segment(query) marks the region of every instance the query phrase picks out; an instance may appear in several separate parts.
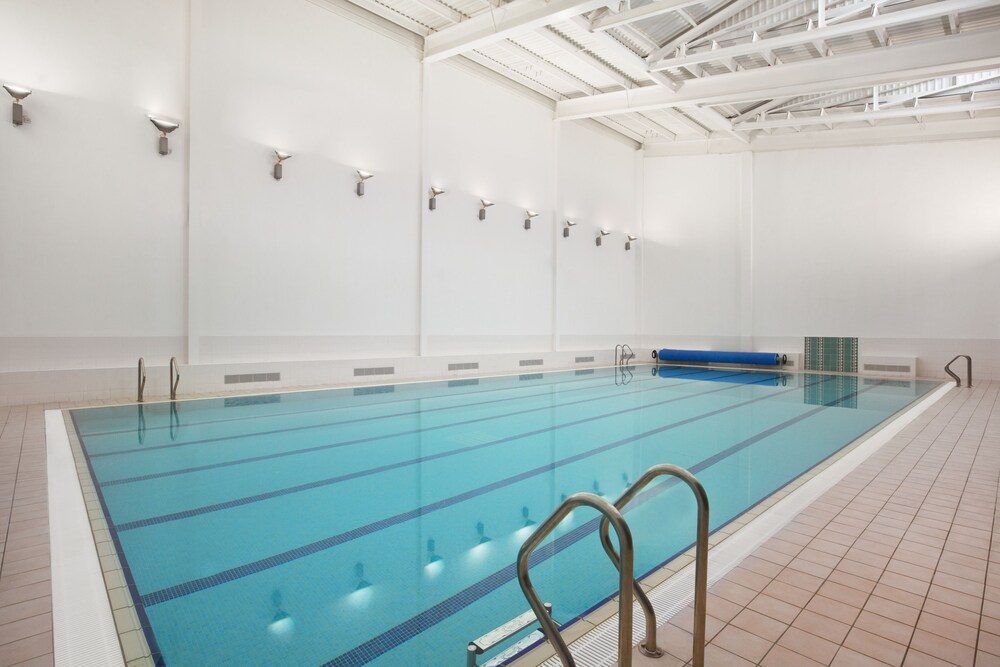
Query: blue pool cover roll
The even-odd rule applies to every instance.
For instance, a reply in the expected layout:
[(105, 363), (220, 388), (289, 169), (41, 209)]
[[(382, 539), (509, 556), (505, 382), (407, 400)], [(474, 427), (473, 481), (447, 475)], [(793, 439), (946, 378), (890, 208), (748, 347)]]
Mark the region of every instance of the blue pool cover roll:
[(658, 354), (659, 360), (667, 362), (700, 362), (761, 365), (778, 365), (781, 357), (776, 353), (693, 350), (661, 349)]

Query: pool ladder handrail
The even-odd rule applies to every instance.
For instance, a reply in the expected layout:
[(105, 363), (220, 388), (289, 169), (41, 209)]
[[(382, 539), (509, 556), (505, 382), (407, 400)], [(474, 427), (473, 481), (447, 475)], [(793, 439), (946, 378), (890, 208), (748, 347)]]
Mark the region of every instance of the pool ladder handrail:
[(950, 369), (951, 364), (961, 358), (965, 358), (967, 361), (967, 387), (970, 388), (972, 387), (971, 381), (972, 377), (972, 361), (971, 356), (962, 354), (955, 356), (952, 360), (948, 362), (944, 368), (945, 372), (956, 381), (956, 386), (961, 387), (961, 378)]
[(619, 575), (618, 667), (632, 667), (632, 624), (634, 572), (634, 552), (631, 532), (619, 510), (606, 500), (592, 493), (576, 493), (566, 498), (537, 528), (521, 546), (517, 559), (517, 577), (521, 588), (542, 628), (544, 634), (555, 650), (564, 667), (575, 667), (576, 663), (560, 633), (558, 625), (549, 615), (531, 583), (529, 575), (529, 559), (532, 553), (572, 510), (581, 506), (588, 506), (598, 511), (615, 530), (621, 549), (621, 556), (616, 564)]
[[(660, 476), (672, 476), (678, 478), (686, 484), (695, 495), (698, 509), (697, 518), (694, 605), (693, 667), (704, 667), (705, 633), (707, 606), (707, 592), (709, 501), (704, 486), (688, 471), (673, 464), (660, 464), (650, 468), (614, 502), (614, 506), (621, 512), (647, 485)], [(657, 627), (655, 613), (651, 603), (638, 582), (633, 579), (634, 594), (644, 614), (646, 639), (638, 645), (642, 654), (660, 658), (664, 653), (658, 648), (656, 639)], [(605, 518), (600, 524), (600, 538), (606, 553), (617, 566), (619, 556), (610, 539), (608, 522)]]
[(137, 398), (137, 402), (142, 403), (144, 399), (143, 397), (144, 389), (146, 382), (145, 364), (143, 356), (138, 359), (138, 379)]
[(631, 347), (627, 344), (618, 344), (615, 349), (615, 365), (620, 366), (625, 365), (633, 359), (635, 355)]
[(179, 384), (180, 376), (176, 357), (171, 357), (169, 364), (170, 376), (170, 401), (176, 401), (176, 392), (178, 384)]

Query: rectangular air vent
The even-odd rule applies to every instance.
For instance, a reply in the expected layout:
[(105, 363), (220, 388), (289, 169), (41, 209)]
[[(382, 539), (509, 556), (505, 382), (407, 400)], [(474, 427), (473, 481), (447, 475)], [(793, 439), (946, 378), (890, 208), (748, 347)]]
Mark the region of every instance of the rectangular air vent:
[(281, 377), (279, 372), (274, 372), (270, 373), (238, 374), (224, 375), (224, 383), (229, 384), (258, 382), (265, 382), (280, 381)]
[(474, 386), (479, 384), (479, 380), (475, 378), (471, 379), (453, 380), (448, 382), (448, 386), (451, 387)]
[(363, 376), (388, 375), (394, 374), (394, 367), (378, 367), (356, 368), (354, 370), (354, 377)]
[(524, 381), (541, 379), (543, 377), (543, 373), (536, 373), (532, 374), (523, 374), (519, 376), (519, 380)]
[(479, 362), (461, 362), (459, 363), (452, 363), (448, 364), (448, 371), (470, 370), (474, 370), (479, 368)]
[(589, 363), (594, 362), (594, 356), (580, 356), (575, 358), (575, 363)]
[(904, 373), (908, 374), (911, 373), (911, 367), (908, 365), (886, 364), (868, 363), (863, 364), (863, 370), (867, 372), (883, 372)]
[(276, 395), (252, 396), (224, 398), (224, 408), (234, 407), (279, 403), (281, 402), (281, 394)]
[(543, 359), (523, 359), (518, 362), (521, 367), (530, 366), (538, 366), (543, 365)]
[(355, 388), (353, 392), (355, 396), (370, 395), (376, 394), (393, 393), (395, 388), (395, 385), (379, 385), (381, 386), (361, 387)]
[(595, 369), (583, 369), (581, 370), (577, 370), (575, 371), (575, 375), (579, 376), (584, 375), (591, 375), (595, 373)]

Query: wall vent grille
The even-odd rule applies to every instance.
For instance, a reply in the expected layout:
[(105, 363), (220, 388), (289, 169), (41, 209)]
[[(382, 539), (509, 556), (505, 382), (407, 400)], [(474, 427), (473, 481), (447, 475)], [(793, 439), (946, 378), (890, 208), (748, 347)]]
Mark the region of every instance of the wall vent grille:
[(594, 362), (594, 356), (579, 356), (575, 358), (575, 363), (589, 363)]
[(452, 380), (448, 382), (448, 387), (454, 387), (473, 386), (479, 384), (479, 380), (474, 378), (470, 379)]
[(911, 373), (911, 367), (908, 365), (886, 364), (866, 363), (862, 366), (865, 371), (882, 372)]
[(390, 366), (388, 367), (376, 367), (354, 368), (354, 377), (362, 376), (391, 375), (395, 373), (395, 368)]
[(471, 370), (479, 369), (479, 362), (461, 362), (459, 363), (448, 363), (448, 371)]
[(227, 384), (280, 381), (281, 377), (280, 372), (273, 372), (271, 373), (235, 374), (228, 374), (224, 376), (224, 383)]
[(358, 387), (353, 390), (354, 396), (371, 395), (376, 394), (393, 393), (395, 389), (395, 385), (377, 385), (379, 386), (363, 387)]
[(542, 373), (535, 373), (531, 374), (522, 374), (518, 377), (520, 381), (526, 381), (542, 379), (543, 375)]
[(523, 359), (518, 362), (521, 367), (530, 366), (539, 366), (543, 365), (543, 359)]

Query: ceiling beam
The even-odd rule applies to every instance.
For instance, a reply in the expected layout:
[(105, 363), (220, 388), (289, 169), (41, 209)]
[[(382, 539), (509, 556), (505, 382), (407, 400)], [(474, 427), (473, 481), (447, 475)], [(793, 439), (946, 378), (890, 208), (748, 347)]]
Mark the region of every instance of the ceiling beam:
[(869, 122), (891, 119), (920, 117), (932, 115), (964, 113), (988, 109), (1000, 108), (1000, 100), (975, 101), (928, 106), (918, 106), (887, 110), (839, 113), (796, 117), (792, 116), (754, 121), (748, 121), (735, 126), (739, 131), (745, 131), (792, 127), (801, 127), (823, 125), (830, 127), (835, 124)]
[(731, 4), (720, 9), (697, 25), (691, 27), (659, 48), (651, 52), (646, 58), (647, 62), (655, 62), (670, 54), (678, 47), (689, 42), (693, 39), (707, 33), (715, 27), (751, 6), (760, 0), (737, 0)]
[(668, 107), (745, 103), (778, 97), (791, 97), (871, 86), (890, 80), (914, 80), (1000, 67), (1000, 30), (994, 29), (862, 52), (842, 54), (825, 58), (690, 80), (675, 91), (662, 87), (652, 87), (607, 93), (587, 98), (559, 101), (555, 116), (562, 120)]
[(563, 21), (606, 5), (606, 0), (517, 0), (515, 2), (492, 9), (448, 28), (429, 35), (425, 38), (424, 61), (435, 62), (549, 25)]
[(621, 25), (657, 16), (701, 3), (705, 0), (657, 0), (642, 6), (615, 13), (609, 13), (592, 21), (590, 27), (591, 31), (603, 31)]
[(542, 36), (568, 53), (573, 55), (582, 61), (588, 66), (624, 89), (635, 88), (635, 82), (629, 77), (603, 62), (582, 47), (577, 45), (567, 38), (548, 27), (537, 29), (536, 33)]
[(920, 21), (996, 4), (996, 0), (944, 0), (927, 5), (814, 29), (779, 36), (717, 49), (710, 49), (677, 57), (673, 57), (650, 63), (650, 69), (656, 71), (711, 62), (808, 44), (818, 40), (828, 40), (871, 31), (881, 34), (884, 47), (884, 31), (885, 27)]

